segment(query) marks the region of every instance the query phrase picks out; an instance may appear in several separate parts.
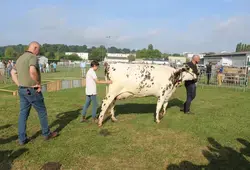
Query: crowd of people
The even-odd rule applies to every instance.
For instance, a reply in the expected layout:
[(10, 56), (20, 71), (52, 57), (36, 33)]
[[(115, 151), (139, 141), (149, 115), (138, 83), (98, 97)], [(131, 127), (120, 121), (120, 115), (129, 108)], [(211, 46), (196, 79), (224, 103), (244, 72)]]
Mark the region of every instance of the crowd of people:
[(16, 64), (14, 60), (10, 60), (6, 61), (5, 60), (1, 62), (3, 63), (4, 74), (7, 78), (11, 78), (11, 71), (13, 67), (14, 69)]
[(40, 63), (39, 66), (40, 72), (43, 73), (56, 72), (57, 64), (54, 62), (53, 62), (49, 64), (48, 62), (43, 64)]

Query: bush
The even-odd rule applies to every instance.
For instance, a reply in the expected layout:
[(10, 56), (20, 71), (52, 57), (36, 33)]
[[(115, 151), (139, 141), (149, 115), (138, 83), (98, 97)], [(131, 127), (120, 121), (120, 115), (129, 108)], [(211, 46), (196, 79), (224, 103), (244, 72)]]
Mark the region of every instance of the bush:
[(131, 54), (128, 56), (129, 63), (130, 62), (135, 61), (135, 56)]

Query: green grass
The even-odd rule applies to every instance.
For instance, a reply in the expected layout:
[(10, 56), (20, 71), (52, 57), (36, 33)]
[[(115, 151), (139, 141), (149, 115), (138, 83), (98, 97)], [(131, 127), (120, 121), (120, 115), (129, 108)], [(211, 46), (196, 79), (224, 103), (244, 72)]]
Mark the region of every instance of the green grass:
[[(199, 169), (204, 168), (217, 169), (222, 166), (225, 169), (247, 169), (249, 165), (250, 147), (250, 130), (249, 132), (250, 122), (249, 106), (250, 100), (250, 93), (239, 92), (230, 89), (216, 88), (198, 88), (197, 97), (192, 104), (192, 109), (195, 115), (185, 115), (179, 111), (179, 107), (185, 98), (185, 88), (179, 88), (170, 100), (168, 110), (166, 115), (159, 125), (153, 122), (153, 113), (155, 109), (156, 98), (145, 98), (125, 100), (117, 103), (116, 114), (119, 122), (113, 123), (109, 120), (104, 124), (102, 128), (98, 128), (97, 125), (89, 123), (80, 123), (80, 114), (82, 105), (85, 99), (84, 94), (84, 88), (75, 88), (77, 89), (63, 90), (58, 92), (44, 93), (45, 99), (47, 105), (49, 122), (52, 130), (60, 129), (60, 136), (53, 140), (44, 142), (40, 136), (36, 138), (30, 143), (23, 147), (18, 146), (15, 141), (17, 133), (17, 122), (19, 109), (18, 102), (18, 98), (8, 95), (1, 94), (0, 107), (0, 132), (0, 147), (2, 166), (7, 167), (10, 165), (15, 169), (38, 169), (48, 162), (60, 162), (63, 169), (137, 169), (185, 169)], [(27, 128), (29, 136), (35, 135), (40, 129), (38, 117), (36, 112), (32, 110), (28, 121)], [(102, 85), (98, 86), (99, 98), (99, 103), (104, 97), (105, 89)], [(88, 112), (89, 117), (91, 112), (91, 106)], [(110, 134), (106, 136), (100, 135), (104, 133)], [(1, 127), (5, 125), (10, 125), (6, 127)]]

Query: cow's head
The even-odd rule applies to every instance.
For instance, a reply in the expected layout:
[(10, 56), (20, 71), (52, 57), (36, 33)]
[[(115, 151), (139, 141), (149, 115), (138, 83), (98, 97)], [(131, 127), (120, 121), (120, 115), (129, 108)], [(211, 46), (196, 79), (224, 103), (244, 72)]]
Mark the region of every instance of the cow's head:
[(189, 66), (185, 64), (184, 67), (181, 68), (177, 70), (174, 74), (175, 84), (179, 85), (180, 83), (185, 81), (197, 79), (197, 76)]

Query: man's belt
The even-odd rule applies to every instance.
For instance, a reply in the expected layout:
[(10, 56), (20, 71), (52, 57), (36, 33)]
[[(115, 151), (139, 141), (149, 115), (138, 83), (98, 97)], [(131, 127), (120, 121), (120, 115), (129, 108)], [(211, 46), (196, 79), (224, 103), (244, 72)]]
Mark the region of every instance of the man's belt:
[(23, 86), (19, 86), (20, 89), (29, 89), (30, 88), (36, 90), (39, 88), (37, 87), (31, 87)]

